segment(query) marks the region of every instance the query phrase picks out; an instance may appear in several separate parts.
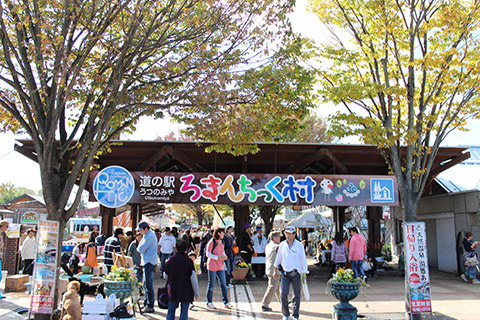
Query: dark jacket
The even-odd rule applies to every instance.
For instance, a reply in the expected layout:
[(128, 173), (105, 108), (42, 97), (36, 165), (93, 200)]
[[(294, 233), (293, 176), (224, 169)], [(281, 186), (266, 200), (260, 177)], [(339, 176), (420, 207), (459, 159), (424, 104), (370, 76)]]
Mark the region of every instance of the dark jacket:
[(194, 297), (194, 293), (191, 281), (192, 272), (195, 271), (194, 265), (191, 259), (184, 253), (177, 253), (167, 261), (165, 265), (165, 272), (168, 276), (167, 285), (168, 300), (175, 302), (193, 302)]
[(252, 255), (253, 251), (254, 250), (250, 250), (248, 247), (249, 244), (253, 249), (253, 245), (250, 234), (249, 234), (245, 231), (243, 231), (238, 238), (238, 242), (239, 250), (241, 251), (245, 251)]
[(233, 244), (234, 238), (229, 234), (225, 234), (225, 235), (222, 241), (224, 245), (224, 249), (225, 253), (229, 259), (235, 258), (234, 257), (233, 248)]

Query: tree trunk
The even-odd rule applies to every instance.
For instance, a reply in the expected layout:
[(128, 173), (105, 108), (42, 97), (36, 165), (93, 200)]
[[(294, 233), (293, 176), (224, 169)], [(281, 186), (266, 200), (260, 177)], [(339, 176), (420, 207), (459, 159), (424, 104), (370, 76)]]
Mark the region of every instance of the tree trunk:
[(260, 216), (261, 216), (265, 226), (265, 235), (268, 237), (273, 227), (274, 220), (280, 206), (259, 206)]
[[(410, 192), (403, 190), (401, 200), (403, 220), (405, 222), (413, 222), (417, 221), (417, 217), (416, 212), (417, 204), (414, 199), (415, 199), (414, 195)], [(406, 319), (418, 320), (422, 320), (422, 314), (412, 314), (411, 311), (409, 292), (409, 287), (408, 278), (405, 271), (405, 295)], [(406, 248), (404, 248), (404, 256), (406, 256), (406, 251), (405, 253)], [(407, 260), (404, 267), (407, 268)], [(404, 238), (403, 242), (405, 245), (406, 241)]]
[(59, 305), (58, 302), (59, 302), (60, 294), (58, 291), (58, 283), (60, 272), (61, 254), (62, 250), (63, 236), (63, 231), (66, 226), (66, 222), (63, 218), (59, 221), (56, 219), (52, 219), (50, 214), (48, 220), (54, 220), (59, 222), (59, 228), (57, 248), (57, 255), (55, 273), (55, 282), (54, 286), (55, 290), (54, 292), (53, 307), (53, 314), (34, 314), (34, 320), (56, 320), (58, 315), (56, 311)]

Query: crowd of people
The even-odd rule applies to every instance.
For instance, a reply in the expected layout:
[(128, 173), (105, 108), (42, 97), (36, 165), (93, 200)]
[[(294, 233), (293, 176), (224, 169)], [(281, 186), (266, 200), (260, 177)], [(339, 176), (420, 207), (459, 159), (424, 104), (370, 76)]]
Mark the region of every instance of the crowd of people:
[[(207, 309), (217, 309), (213, 302), (213, 292), (218, 278), (224, 308), (233, 308), (226, 288), (233, 287), (230, 283), (237, 259), (252, 265), (251, 277), (263, 277), (268, 279), (268, 285), (261, 303), (262, 311), (267, 312), (271, 311), (270, 304), (274, 295), (281, 304), (283, 319), (298, 319), (300, 311), (300, 297), (301, 279), (306, 279), (308, 268), (306, 257), (307, 244), (296, 239), (296, 228), (288, 227), (281, 232), (274, 229), (266, 238), (261, 227), (257, 226), (253, 232), (250, 223), (243, 224), (242, 232), (236, 238), (233, 227), (211, 229), (178, 230), (176, 227), (152, 230), (147, 222), (141, 221), (134, 232), (117, 228), (111, 237), (107, 238), (94, 229), (86, 243), (78, 243), (74, 248), (69, 262), (71, 271), (75, 274), (79, 272), (79, 263), (81, 255), (85, 265), (91, 267), (98, 266), (97, 258), (99, 247), (103, 247), (104, 263), (108, 273), (115, 264), (115, 254), (124, 254), (131, 257), (135, 274), (139, 282), (144, 284), (143, 313), (154, 313), (154, 273), (159, 272), (166, 281), (168, 300), (167, 319), (174, 319), (176, 309), (180, 306), (180, 319), (188, 319), (188, 311), (194, 307), (193, 302), (200, 297), (197, 274), (207, 273), (208, 281), (205, 299)], [(337, 232), (333, 240), (318, 244), (318, 264), (329, 265), (330, 277), (340, 268), (351, 267), (355, 278), (360, 277), (366, 281), (368, 277), (375, 277), (376, 261), (367, 254), (366, 240), (354, 226), (344, 233)], [(466, 272), (460, 276), (464, 281), (479, 284), (477, 277), (478, 256), (475, 250), (480, 242), (473, 240), (473, 233), (467, 231), (462, 242), (464, 250), (462, 261)], [(35, 230), (29, 230), (21, 248), (24, 275), (32, 273), (35, 250)], [(8, 227), (8, 221), (0, 221), (0, 260), (5, 240), (5, 231)], [(293, 299), (289, 302), (288, 294), (292, 286)]]

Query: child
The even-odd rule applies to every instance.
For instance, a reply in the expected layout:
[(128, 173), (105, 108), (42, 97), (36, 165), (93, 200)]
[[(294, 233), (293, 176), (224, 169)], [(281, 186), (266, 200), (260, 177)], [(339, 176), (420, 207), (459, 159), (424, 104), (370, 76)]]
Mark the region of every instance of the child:
[(364, 259), (362, 263), (362, 267), (367, 277), (370, 278), (374, 277), (374, 272), (375, 272), (373, 263), (372, 258), (365, 255)]
[[(191, 251), (188, 255), (189, 258), (193, 261), (197, 276), (201, 274), (202, 273), (201, 271), (200, 264), (199, 266), (196, 262), (197, 256), (195, 251)], [(192, 310), (195, 306), (192, 301), (191, 307), (190, 305), (189, 309)]]

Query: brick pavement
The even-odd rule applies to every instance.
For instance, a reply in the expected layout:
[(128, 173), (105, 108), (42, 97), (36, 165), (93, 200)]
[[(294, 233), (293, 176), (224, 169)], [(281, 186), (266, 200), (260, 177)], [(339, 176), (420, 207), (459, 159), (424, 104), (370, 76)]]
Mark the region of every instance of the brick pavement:
[[(267, 285), (266, 279), (254, 279), (248, 282), (248, 285), (236, 285), (234, 289), (229, 289), (230, 299), (234, 306), (232, 310), (225, 309), (221, 300), (220, 289), (217, 282), (214, 292), (214, 303), (218, 309), (214, 310), (207, 310), (205, 303), (205, 294), (207, 283), (207, 276), (202, 274), (199, 278), (201, 296), (200, 300), (195, 302), (195, 309), (189, 312), (189, 318), (193, 320), (208, 320), (219, 319), (223, 320), (252, 319), (282, 319), (280, 304), (274, 299), (271, 304), (274, 312), (262, 312), (260, 303)], [(465, 283), (454, 275), (435, 271), (431, 271), (432, 304), (435, 315), (432, 319), (452, 320), (450, 319), (469, 320), (480, 319), (480, 310), (479, 306), (480, 286)], [(403, 276), (395, 271), (379, 272), (377, 278), (369, 279), (370, 287), (366, 288), (364, 293), (351, 302), (359, 310), (359, 316), (364, 316), (368, 319), (403, 319), (404, 305), (404, 285)], [(326, 290), (327, 268), (311, 266), (308, 281), (311, 296), (311, 300), (307, 302), (302, 298), (300, 319), (331, 319), (332, 308), (337, 302)], [(7, 299), (0, 300), (0, 315), (2, 319), (12, 315), (11, 311), (19, 306), (28, 307), (29, 299), (28, 294), (24, 293), (7, 293)], [(156, 308), (156, 313), (139, 315), (137, 319), (144, 320), (165, 319), (167, 311)], [(165, 284), (163, 279), (155, 278), (155, 289)], [(86, 298), (93, 299), (93, 295)], [(177, 318), (180, 313), (177, 309)]]

